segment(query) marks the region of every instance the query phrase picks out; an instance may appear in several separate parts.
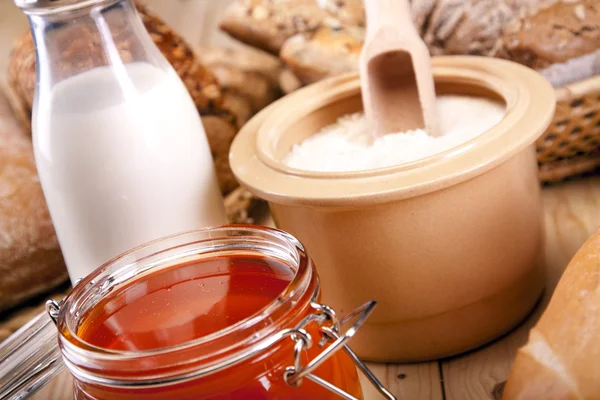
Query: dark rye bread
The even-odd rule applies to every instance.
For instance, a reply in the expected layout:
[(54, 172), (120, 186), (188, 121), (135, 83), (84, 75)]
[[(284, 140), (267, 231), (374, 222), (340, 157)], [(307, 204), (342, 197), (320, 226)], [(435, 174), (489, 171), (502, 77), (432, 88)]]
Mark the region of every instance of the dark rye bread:
[(245, 43), (271, 53), (278, 54), (285, 41), (296, 34), (314, 31), (323, 25), (338, 26), (342, 25), (357, 26), (364, 26), (365, 22), (362, 6), (362, 0), (240, 0), (233, 3), (226, 11), (220, 25), (221, 29), (233, 37)]
[(503, 46), (502, 53), (504, 57), (538, 70), (544, 69), (555, 63), (562, 63), (574, 58), (597, 51), (600, 46), (600, 2), (596, 0), (582, 0), (584, 1), (568, 2), (561, 1), (553, 5), (527, 14), (512, 21), (504, 30), (501, 39)]
[(411, 6), (416, 27), (429, 49), (432, 55), (459, 54), (494, 56), (501, 46), (500, 37), (505, 26), (517, 16), (529, 10), (533, 10), (557, 0), (501, 0), (497, 1), (483, 0), (412, 0)]
[(528, 66), (539, 71), (556, 86), (562, 86), (575, 81), (584, 79), (595, 74), (600, 74), (600, 2), (596, 0), (582, 0), (578, 1), (562, 1), (544, 8), (526, 14), (512, 21), (504, 30), (501, 40), (503, 46), (497, 55)]

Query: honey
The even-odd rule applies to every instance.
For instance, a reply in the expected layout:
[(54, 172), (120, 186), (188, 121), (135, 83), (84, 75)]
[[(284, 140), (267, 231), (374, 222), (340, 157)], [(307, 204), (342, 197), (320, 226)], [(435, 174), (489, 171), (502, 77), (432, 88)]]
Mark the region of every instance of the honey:
[[(307, 377), (291, 382), (285, 372), (297, 365), (306, 366), (327, 348), (322, 328), (329, 321), (318, 313), (320, 294), (317, 275), (311, 261), (302, 252), (277, 238), (278, 231), (252, 229), (244, 233), (257, 235), (252, 246), (234, 237), (222, 239), (229, 245), (217, 245), (211, 240), (200, 241), (171, 247), (159, 242), (150, 247), (166, 247), (159, 252), (145, 255), (146, 248), (132, 252), (138, 262), (126, 264), (127, 256), (77, 286), (59, 315), (60, 342), (66, 364), (75, 377), (75, 398), (104, 400), (147, 399), (207, 400), (264, 399), (340, 399), (338, 395)], [(360, 400), (362, 393), (355, 364), (347, 352), (340, 350), (332, 354), (311, 373)], [(300, 336), (306, 334), (308, 338), (297, 359), (294, 352)], [(76, 309), (81, 311), (72, 315), (62, 314)], [(222, 228), (227, 235), (234, 228)]]
[(192, 262), (155, 273), (128, 285), (101, 302), (84, 316), (77, 335), (89, 344), (106, 349), (134, 351), (158, 349), (177, 345), (224, 329), (258, 312), (278, 297), (293, 279), (293, 270), (279, 262), (258, 256), (217, 257), (199, 262)]

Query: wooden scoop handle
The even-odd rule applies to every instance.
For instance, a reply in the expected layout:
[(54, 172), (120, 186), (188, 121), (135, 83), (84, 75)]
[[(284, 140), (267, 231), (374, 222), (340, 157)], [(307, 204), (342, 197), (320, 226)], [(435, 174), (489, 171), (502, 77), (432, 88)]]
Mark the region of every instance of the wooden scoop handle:
[(361, 77), (363, 92), (363, 102), (366, 116), (373, 124), (376, 137), (389, 133), (417, 129), (425, 129), (433, 136), (438, 135), (435, 105), (435, 90), (433, 81), (429, 51), (421, 39), (412, 21), (408, 0), (365, 0), (367, 16), (367, 34), (361, 57)]

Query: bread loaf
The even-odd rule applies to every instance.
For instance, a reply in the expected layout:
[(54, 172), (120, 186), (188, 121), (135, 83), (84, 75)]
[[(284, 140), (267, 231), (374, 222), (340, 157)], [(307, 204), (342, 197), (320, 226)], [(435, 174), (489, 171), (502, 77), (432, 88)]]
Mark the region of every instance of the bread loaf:
[(496, 1), (480, 0), (412, 0), (413, 17), (417, 28), (429, 48), (432, 55), (461, 54), (495, 56), (502, 44), (500, 38), (505, 26), (516, 17), (530, 10), (539, 8), (558, 0), (502, 0)]
[(517, 357), (504, 390), (504, 400), (565, 400), (569, 399), (586, 400), (594, 400), (600, 398), (600, 370), (597, 363), (600, 358), (600, 230), (583, 245), (569, 264), (560, 280), (548, 306), (538, 322), (531, 331), (528, 343), (518, 351)]
[[(254, 72), (259, 74), (266, 78), (273, 87), (278, 87), (278, 77), (283, 66), (279, 58), (249, 46), (239, 46), (235, 48), (222, 47), (201, 48), (197, 51), (203, 64), (211, 68), (217, 66), (234, 66), (240, 70), (247, 72)], [(225, 85), (221, 82), (221, 86)]]
[(330, 76), (358, 70), (358, 62), (364, 39), (364, 28), (358, 27), (335, 28), (324, 26), (310, 33), (299, 34), (286, 41), (281, 51), (281, 58), (304, 85), (309, 84)]
[[(280, 58), (248, 46), (236, 46), (235, 48), (223, 47), (201, 48), (197, 51), (203, 63), (216, 75), (223, 92), (225, 101), (225, 107), (235, 113), (239, 128), (247, 121), (247, 117), (251, 116), (282, 95), (297, 89), (302, 85), (296, 76), (281, 62)], [(250, 113), (245, 112), (249, 109)]]
[(249, 101), (251, 108), (254, 113), (260, 110), (275, 100), (279, 96), (278, 89), (265, 76), (258, 72), (252, 71), (246, 71), (239, 67), (232, 65), (223, 64), (211, 66), (211, 70), (217, 78), (219, 82), (227, 92), (231, 92), (239, 94)]
[(500, 40), (502, 44), (498, 55), (531, 67), (539, 71), (556, 86), (562, 86), (571, 82), (584, 79), (594, 74), (600, 74), (600, 2), (596, 0), (582, 0), (578, 1), (560, 1), (547, 7), (527, 12), (523, 15), (511, 21), (504, 29)]
[(67, 273), (36, 172), (31, 141), (10, 110), (6, 97), (0, 92), (0, 311), (9, 308), (24, 300), (53, 288), (67, 279)]

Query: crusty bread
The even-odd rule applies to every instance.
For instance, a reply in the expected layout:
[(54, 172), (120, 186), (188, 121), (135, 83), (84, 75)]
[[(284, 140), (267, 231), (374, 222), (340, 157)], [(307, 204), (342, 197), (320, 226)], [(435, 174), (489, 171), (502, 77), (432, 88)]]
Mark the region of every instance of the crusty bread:
[(275, 100), (278, 96), (276, 89), (265, 76), (257, 72), (249, 71), (245, 71), (237, 67), (229, 65), (216, 65), (210, 68), (217, 78), (221, 85), (229, 91), (243, 95), (250, 103), (254, 112), (260, 110)]
[(27, 130), (31, 130), (31, 114), (34, 96), (36, 81), (36, 58), (33, 40), (31, 34), (27, 33), (16, 40), (13, 46), (7, 72), (8, 85), (6, 91), (14, 113), (20, 122)]
[(531, 11), (526, 12), (518, 18), (513, 19), (504, 29), (500, 39), (502, 46), (498, 52), (498, 56), (518, 62), (540, 71), (555, 87), (562, 86), (576, 81), (585, 79), (595, 74), (600, 74), (600, 2), (596, 0), (587, 0), (562, 1)]
[(256, 224), (261, 223), (264, 218), (268, 215), (268, 207), (267, 202), (254, 196), (252, 193), (242, 187), (239, 187), (228, 195), (225, 199), (224, 203), (228, 219), (229, 222), (235, 224)]
[(365, 20), (361, 0), (290, 0), (286, 1), (276, 0), (238, 0), (228, 7), (220, 25), (221, 29), (233, 37), (245, 43), (274, 54), (278, 54), (285, 41), (296, 34), (310, 32), (324, 25), (337, 26), (341, 25), (356, 26), (364, 26)]
[[(241, 108), (240, 100), (247, 101), (253, 114), (259, 111), (280, 96), (291, 92), (299, 88), (302, 84), (292, 71), (277, 57), (252, 47), (239, 45), (234, 48), (228, 47), (221, 47), (201, 48), (197, 51), (202, 61), (217, 77), (220, 85), (225, 95), (225, 106), (237, 116)], [(248, 120), (241, 118), (241, 124), (238, 117), (238, 128)], [(227, 99), (228, 95), (234, 95), (235, 100)], [(233, 104), (235, 108), (228, 107), (228, 103)]]
[(511, 20), (526, 12), (558, 0), (501, 0), (497, 1), (479, 0), (412, 0), (413, 17), (417, 28), (433, 55), (454, 54), (467, 54), (474, 55), (495, 56), (502, 44), (500, 38), (504, 28)]
[(285, 42), (280, 55), (282, 59), (303, 84), (309, 84), (330, 76), (358, 70), (358, 62), (364, 39), (364, 28), (358, 27), (350, 27), (335, 29), (327, 26), (323, 26), (315, 31), (308, 33), (296, 35)]
[(218, 176), (221, 189), (223, 193), (229, 193), (239, 186), (231, 170), (229, 163), (229, 148), (238, 131), (236, 127), (228, 121), (218, 116), (207, 115), (201, 118), (209, 142), (217, 176)]
[(251, 100), (241, 94), (237, 93), (234, 91), (230, 91), (224, 90), (224, 106), (234, 115), (235, 119), (235, 125), (240, 128), (248, 122), (255, 112), (253, 108)]
[(296, 74), (288, 68), (286, 67), (281, 70), (279, 75), (278, 82), (279, 86), (281, 90), (282, 94), (288, 94), (300, 88), (302, 84), (300, 80)]
[(531, 331), (528, 343), (519, 350), (504, 391), (504, 400), (565, 400), (569, 399), (586, 400), (600, 399), (600, 369), (598, 365), (600, 358), (600, 230), (583, 245), (569, 264), (560, 280), (547, 308), (538, 322)]
[(22, 301), (54, 287), (67, 279), (67, 273), (43, 195), (35, 167), (31, 141), (10, 110), (7, 100), (0, 90), (0, 311), (11, 307)]
[(555, 4), (526, 13), (506, 26), (502, 34), (503, 52), (505, 57), (535, 69), (540, 70), (556, 63), (561, 63), (580, 56), (594, 52), (600, 48), (600, 2), (596, 0), (580, 0), (578, 1), (560, 1)]

